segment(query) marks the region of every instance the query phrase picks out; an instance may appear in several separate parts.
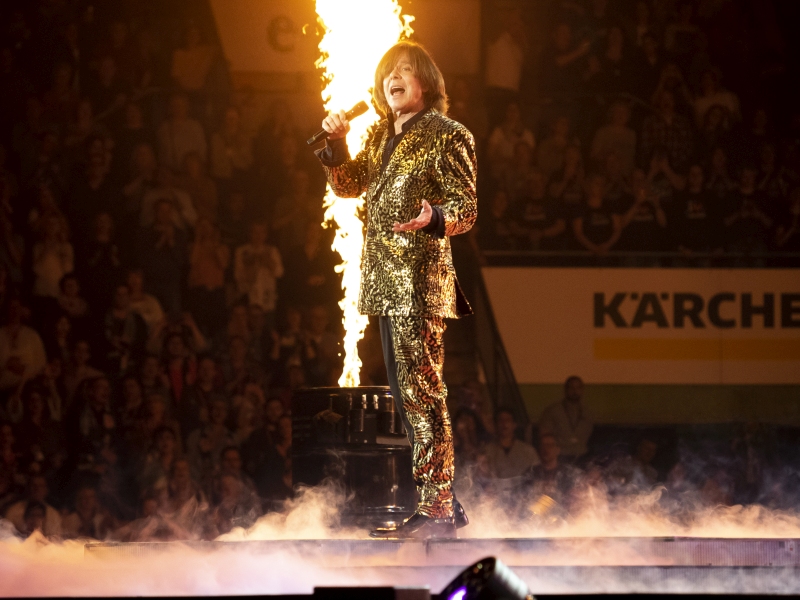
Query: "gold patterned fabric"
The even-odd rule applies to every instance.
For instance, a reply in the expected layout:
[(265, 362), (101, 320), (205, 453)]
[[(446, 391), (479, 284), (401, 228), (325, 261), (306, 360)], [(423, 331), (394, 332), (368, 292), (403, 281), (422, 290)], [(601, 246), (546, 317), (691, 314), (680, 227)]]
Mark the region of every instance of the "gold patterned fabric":
[[(477, 217), (476, 172), (477, 168), (474, 138), (465, 127), (434, 110), (430, 110), (407, 130), (382, 171), (383, 152), (389, 138), (389, 121), (383, 120), (372, 131), (363, 150), (354, 158), (328, 163), (319, 155), (334, 193), (341, 197), (358, 197), (366, 193), (366, 232), (362, 263), (359, 310), (364, 314), (386, 317), (391, 323), (394, 363), (403, 410), (413, 432), (413, 475), (419, 494), (418, 513), (433, 518), (453, 517), (452, 485), (454, 473), (454, 456), (451, 421), (446, 405), (447, 390), (442, 376), (444, 357), (443, 334), (445, 329), (444, 318), (458, 318), (472, 312), (457, 281), (453, 264), (449, 236), (469, 231)], [(444, 238), (420, 230), (394, 233), (391, 228), (395, 222), (405, 223), (419, 215), (424, 200), (439, 208), (444, 222)]]
[[(383, 150), (387, 141), (388, 120), (383, 120), (373, 130), (364, 148), (355, 157), (335, 166), (322, 164), (334, 193), (340, 197), (358, 197), (366, 193), (366, 236), (362, 259), (362, 276), (358, 309), (364, 314), (375, 315), (433, 316), (456, 318), (472, 312), (457, 281), (453, 265), (449, 236), (467, 232), (477, 219), (476, 172), (477, 168), (474, 138), (465, 127), (434, 110), (430, 110), (408, 130), (391, 156), (385, 170), (381, 172)], [(439, 207), (444, 218), (444, 239), (419, 230), (394, 233), (391, 226), (396, 222), (405, 223), (418, 216), (423, 199)]]
[(444, 319), (438, 317), (393, 316), (390, 318), (398, 384), (405, 414), (413, 429), (413, 476), (419, 496), (417, 512), (432, 518), (453, 517), (452, 486), (454, 472), (454, 453), (451, 422), (446, 405), (447, 389), (442, 376), (444, 357), (443, 335), (445, 330)]

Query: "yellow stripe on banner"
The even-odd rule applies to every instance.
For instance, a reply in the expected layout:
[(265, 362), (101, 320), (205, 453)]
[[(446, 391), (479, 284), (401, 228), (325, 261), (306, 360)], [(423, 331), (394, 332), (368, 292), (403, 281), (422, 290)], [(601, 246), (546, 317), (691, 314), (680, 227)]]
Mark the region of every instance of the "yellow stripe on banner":
[(594, 358), (601, 360), (756, 360), (774, 361), (800, 360), (800, 339), (766, 339), (762, 338), (746, 339), (668, 339), (646, 338), (596, 338), (594, 342)]

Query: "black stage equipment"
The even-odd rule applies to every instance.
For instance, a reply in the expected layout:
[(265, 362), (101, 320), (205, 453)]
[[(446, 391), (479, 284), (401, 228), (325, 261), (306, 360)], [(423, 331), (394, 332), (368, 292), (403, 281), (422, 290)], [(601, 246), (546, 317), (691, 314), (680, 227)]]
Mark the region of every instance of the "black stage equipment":
[(326, 481), (340, 487), (348, 499), (341, 515), (343, 523), (367, 527), (390, 526), (412, 514), (416, 506), (415, 489), (411, 475), (411, 449), (389, 388), (364, 386), (348, 388), (313, 388), (297, 390), (292, 399), (292, 472), (294, 485), (317, 486)]
[(528, 587), (528, 586), (503, 563), (494, 557), (488, 557), (479, 561), (466, 569), (447, 586), (443, 590), (438, 597), (442, 600), (535, 600)]

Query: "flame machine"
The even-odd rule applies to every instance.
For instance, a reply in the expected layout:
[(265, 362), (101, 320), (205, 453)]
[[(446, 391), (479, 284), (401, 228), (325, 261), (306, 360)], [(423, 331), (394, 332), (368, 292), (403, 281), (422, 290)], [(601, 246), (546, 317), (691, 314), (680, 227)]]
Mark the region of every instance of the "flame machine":
[(302, 388), (292, 398), (292, 472), (294, 485), (314, 486), (324, 484), (337, 486), (349, 498), (340, 515), (344, 523), (367, 527), (388, 526), (399, 522), (413, 513), (416, 505), (415, 488), (411, 476), (411, 449), (389, 387)]

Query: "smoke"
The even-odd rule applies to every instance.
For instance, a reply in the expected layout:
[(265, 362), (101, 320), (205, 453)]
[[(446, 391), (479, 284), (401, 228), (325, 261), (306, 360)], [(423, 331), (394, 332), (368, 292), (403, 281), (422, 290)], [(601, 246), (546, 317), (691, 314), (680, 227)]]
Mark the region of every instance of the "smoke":
[[(663, 488), (616, 496), (600, 486), (584, 488), (568, 511), (551, 503), (549, 511), (534, 513), (529, 508), (543, 505), (531, 497), (510, 506), (506, 494), (489, 494), (478, 485), (458, 493), (471, 518), (471, 525), (459, 533), (469, 541), (439, 545), (434, 553), (422, 542), (367, 541), (367, 530), (343, 526), (341, 515), (349, 500), (338, 486), (330, 485), (305, 489), (280, 512), (266, 515), (248, 530), (238, 528), (212, 542), (85, 545), (85, 541), (52, 542), (37, 534), (21, 541), (9, 523), (0, 521), (0, 596), (109, 596), (266, 594), (310, 594), (314, 586), (373, 585), (427, 585), (437, 593), (468, 564), (490, 554), (500, 557), (538, 593), (661, 592), (800, 591), (794, 569), (753, 569), (731, 559), (723, 569), (677, 569), (681, 565), (691, 565), (695, 557), (660, 554), (652, 538), (669, 537), (728, 538), (800, 538), (800, 517), (795, 512), (771, 510), (757, 505), (726, 507), (684, 502), (680, 511), (666, 499)], [(636, 568), (650, 569), (647, 581)], [(522, 542), (505, 541), (501, 538), (531, 538)]]

